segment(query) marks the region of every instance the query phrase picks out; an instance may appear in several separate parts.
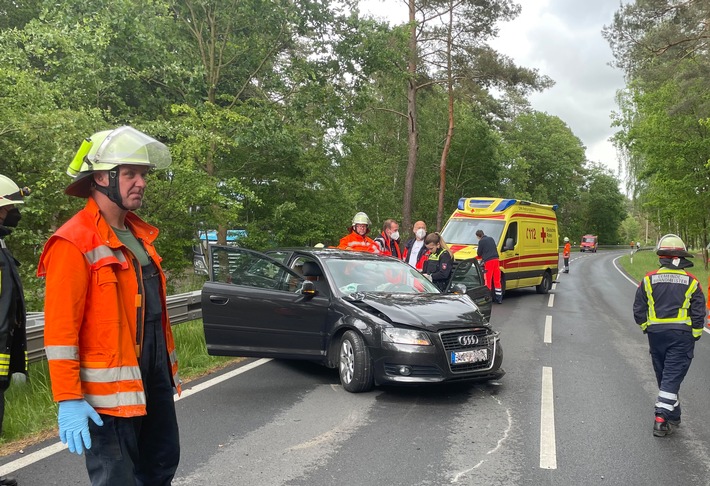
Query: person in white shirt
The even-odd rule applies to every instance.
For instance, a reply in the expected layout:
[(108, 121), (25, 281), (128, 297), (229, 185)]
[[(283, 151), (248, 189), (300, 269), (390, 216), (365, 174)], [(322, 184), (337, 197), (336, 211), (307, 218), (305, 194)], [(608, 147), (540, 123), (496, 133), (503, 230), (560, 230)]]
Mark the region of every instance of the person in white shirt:
[(403, 260), (416, 269), (421, 271), (429, 253), (424, 243), (424, 240), (427, 234), (425, 221), (418, 221), (413, 225), (413, 230), (415, 237), (408, 240), (405, 245)]

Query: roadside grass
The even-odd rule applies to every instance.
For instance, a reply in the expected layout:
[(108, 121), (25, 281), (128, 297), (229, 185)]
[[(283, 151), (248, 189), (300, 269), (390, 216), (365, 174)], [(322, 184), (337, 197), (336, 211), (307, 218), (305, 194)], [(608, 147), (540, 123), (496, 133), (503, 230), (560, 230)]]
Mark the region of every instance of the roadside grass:
[[(630, 254), (626, 254), (619, 259), (620, 266), (633, 278), (638, 282), (649, 272), (659, 268), (658, 257), (653, 250), (643, 250), (634, 253), (632, 262)], [(710, 273), (705, 267), (703, 263), (702, 254), (695, 253), (696, 257), (688, 260), (693, 262), (694, 266), (688, 269), (688, 272), (693, 274), (699, 280), (701, 287), (707, 298), (708, 286), (708, 277)]]
[[(43, 361), (30, 364), (29, 378), (26, 382), (14, 380), (5, 394), (5, 413), (2, 434), (0, 438), (0, 457), (20, 450), (28, 445), (53, 436), (58, 437), (57, 426), (57, 404), (53, 401), (47, 361)], [(184, 383), (221, 368), (242, 358), (213, 357), (207, 354), (204, 334), (201, 320), (194, 320), (173, 326), (173, 330), (179, 363), (179, 374)]]

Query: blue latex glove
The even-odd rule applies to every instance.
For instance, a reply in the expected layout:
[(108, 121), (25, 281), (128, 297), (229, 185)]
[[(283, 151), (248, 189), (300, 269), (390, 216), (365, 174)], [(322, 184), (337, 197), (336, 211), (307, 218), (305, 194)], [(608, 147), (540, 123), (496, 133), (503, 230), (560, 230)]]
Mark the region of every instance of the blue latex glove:
[(58, 420), (60, 440), (64, 443), (68, 445), (70, 452), (82, 455), (85, 446), (86, 450), (91, 448), (91, 439), (89, 429), (88, 419), (91, 418), (97, 426), (102, 426), (103, 422), (96, 410), (92, 407), (83, 399), (78, 399), (74, 400), (68, 400), (59, 402)]

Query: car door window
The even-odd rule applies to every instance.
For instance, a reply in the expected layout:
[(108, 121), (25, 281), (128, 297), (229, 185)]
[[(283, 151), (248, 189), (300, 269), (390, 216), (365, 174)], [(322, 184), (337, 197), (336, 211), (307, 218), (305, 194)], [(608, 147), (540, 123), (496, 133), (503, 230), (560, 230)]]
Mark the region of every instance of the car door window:
[(299, 283), (295, 287), (299, 287), (302, 280), (299, 276), (278, 262), (263, 254), (249, 250), (225, 247), (211, 247), (212, 272), (211, 277), (212, 281), (260, 288), (289, 291), (294, 281)]
[(450, 284), (450, 286), (457, 284), (463, 284), (468, 289), (484, 285), (482, 274), (480, 267), (474, 259), (467, 259), (469, 260), (464, 260), (457, 263), (452, 274), (452, 278)]

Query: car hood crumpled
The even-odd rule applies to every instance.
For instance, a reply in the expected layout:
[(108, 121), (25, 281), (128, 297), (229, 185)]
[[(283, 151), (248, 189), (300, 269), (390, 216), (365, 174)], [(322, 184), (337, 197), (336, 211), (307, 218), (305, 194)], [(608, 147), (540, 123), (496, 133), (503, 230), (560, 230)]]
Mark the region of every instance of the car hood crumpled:
[(437, 332), (442, 329), (463, 328), (488, 324), (478, 310), (475, 304), (467, 297), (463, 295), (445, 294), (431, 294), (419, 295), (362, 293), (349, 300), (358, 307), (364, 310), (368, 306), (385, 315), (392, 323), (418, 327)]

